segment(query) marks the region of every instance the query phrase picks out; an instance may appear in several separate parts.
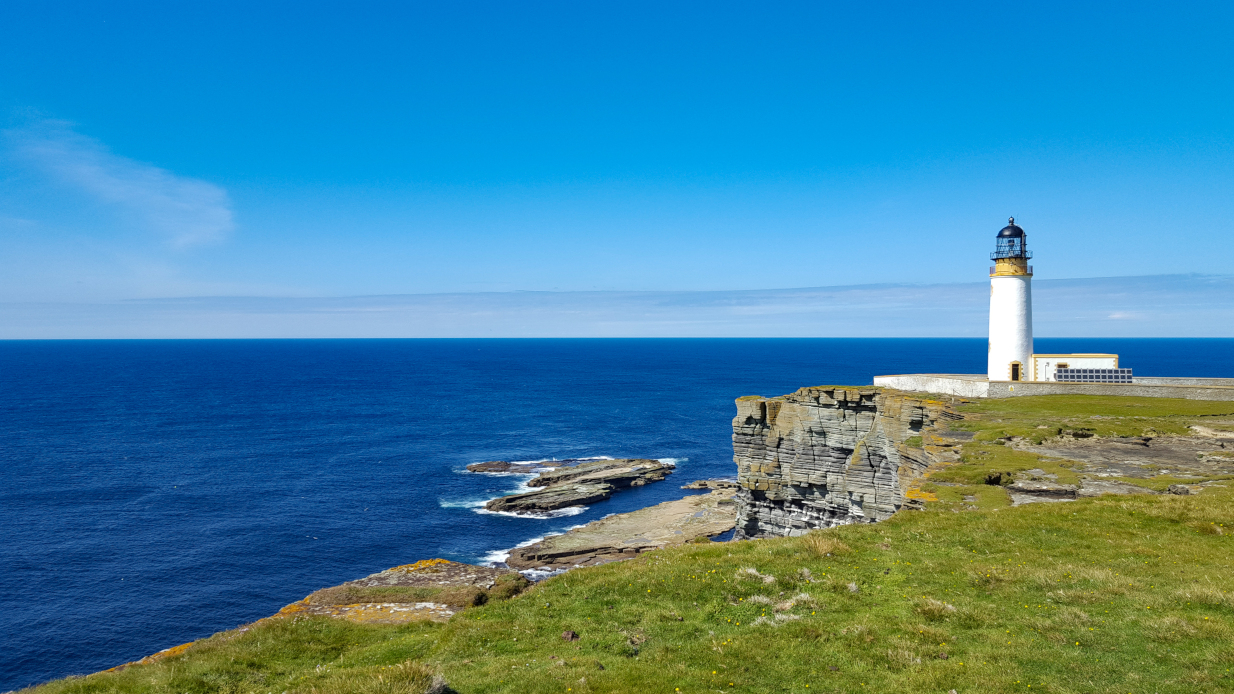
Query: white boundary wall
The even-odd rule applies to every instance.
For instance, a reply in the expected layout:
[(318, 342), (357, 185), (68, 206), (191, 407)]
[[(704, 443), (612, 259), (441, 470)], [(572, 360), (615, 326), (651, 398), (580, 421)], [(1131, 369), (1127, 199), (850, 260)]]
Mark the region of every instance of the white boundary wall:
[(910, 374), (906, 375), (874, 376), (874, 385), (901, 390), (944, 394), (965, 397), (988, 397), (990, 382), (979, 375)]
[(1129, 384), (1038, 382), (1024, 382), (990, 381), (979, 375), (941, 374), (904, 374), (896, 375), (874, 376), (874, 386), (914, 392), (922, 392), (965, 397), (985, 397), (998, 398), (1041, 395), (1106, 395), (1173, 398), (1199, 400), (1234, 401), (1234, 379), (1173, 378), (1152, 378)]

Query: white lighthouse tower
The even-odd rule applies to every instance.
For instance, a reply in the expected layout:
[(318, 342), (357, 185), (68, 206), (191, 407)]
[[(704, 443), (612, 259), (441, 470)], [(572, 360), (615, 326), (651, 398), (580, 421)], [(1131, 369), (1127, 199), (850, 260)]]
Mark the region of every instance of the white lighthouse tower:
[(1026, 236), (1022, 228), (1014, 223), (1014, 218), (1009, 218), (1009, 224), (997, 234), (996, 250), (990, 255), (996, 265), (990, 268), (991, 287), (990, 300), (988, 358), (988, 381), (1011, 381), (1034, 380), (1029, 368), (1033, 351), (1032, 309), (1031, 290), (1032, 267), (1027, 264), (1032, 255), (1026, 248)]

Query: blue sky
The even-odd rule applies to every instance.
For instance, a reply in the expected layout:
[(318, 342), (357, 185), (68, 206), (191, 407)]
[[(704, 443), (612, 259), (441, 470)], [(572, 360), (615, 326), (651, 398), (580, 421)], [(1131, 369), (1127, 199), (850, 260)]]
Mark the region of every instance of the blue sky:
[(0, 5), (0, 303), (83, 303), (194, 297), (295, 298), (522, 291), (692, 292), (877, 284), (982, 282), (993, 235), (1013, 213), (1028, 231), (1039, 280), (1156, 275), (1230, 275), (1234, 205), (1234, 9), (1229, 3), (903, 4), (470, 3), (317, 5), (302, 3), (67, 3), (14, 1)]

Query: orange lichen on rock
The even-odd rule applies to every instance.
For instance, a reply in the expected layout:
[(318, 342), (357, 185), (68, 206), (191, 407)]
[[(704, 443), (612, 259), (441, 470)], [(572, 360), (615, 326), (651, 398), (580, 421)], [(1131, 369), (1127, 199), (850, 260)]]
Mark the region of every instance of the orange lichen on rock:
[(117, 672), (134, 665), (145, 664), (150, 664), (171, 657), (183, 654), (185, 652), (197, 642), (193, 641), (169, 648), (147, 656), (139, 660), (126, 663), (105, 670), (102, 672)]
[(411, 564), (398, 566), (388, 570), (386, 570), (391, 572), (396, 571), (412, 572), (419, 571), (431, 568), (435, 566), (452, 564), (451, 561), (439, 558), (421, 560)]
[(308, 609), (309, 601), (308, 597), (301, 600), (290, 604), (281, 609), (277, 614), (282, 615), (292, 614), (306, 611)]
[(937, 496), (933, 493), (924, 491), (917, 487), (911, 487), (905, 491), (905, 497), (909, 499), (914, 499), (922, 501), (938, 501)]
[(179, 655), (188, 650), (195, 642), (190, 642), (169, 648), (146, 657), (137, 662), (142, 664), (154, 662), (162, 659)]

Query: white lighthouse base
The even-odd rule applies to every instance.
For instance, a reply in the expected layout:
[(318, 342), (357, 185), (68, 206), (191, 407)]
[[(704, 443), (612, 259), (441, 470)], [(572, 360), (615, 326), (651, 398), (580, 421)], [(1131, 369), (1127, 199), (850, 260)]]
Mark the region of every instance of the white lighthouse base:
[(1028, 370), (1033, 349), (1032, 307), (1031, 296), (1031, 275), (998, 275), (991, 277), (988, 356), (987, 377), (991, 380), (1019, 381), (1032, 379)]

